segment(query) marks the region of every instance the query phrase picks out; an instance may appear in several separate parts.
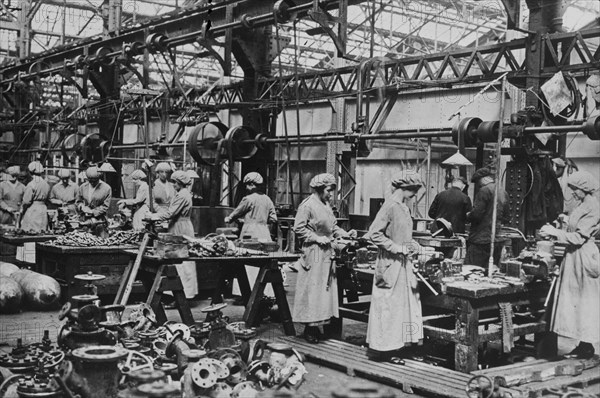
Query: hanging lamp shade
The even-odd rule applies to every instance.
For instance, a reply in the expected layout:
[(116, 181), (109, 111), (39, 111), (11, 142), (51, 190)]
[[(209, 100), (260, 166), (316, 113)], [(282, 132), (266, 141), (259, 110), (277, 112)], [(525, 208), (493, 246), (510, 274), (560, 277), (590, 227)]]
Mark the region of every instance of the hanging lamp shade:
[(190, 178), (196, 179), (201, 177), (197, 174), (197, 172), (191, 169), (187, 169), (186, 172)]
[(116, 171), (110, 162), (105, 162), (100, 166), (99, 170), (103, 172), (116, 173)]
[(444, 161), (443, 160), (442, 165), (455, 167), (464, 166), (472, 166), (472, 163), (464, 156), (457, 151), (456, 153)]

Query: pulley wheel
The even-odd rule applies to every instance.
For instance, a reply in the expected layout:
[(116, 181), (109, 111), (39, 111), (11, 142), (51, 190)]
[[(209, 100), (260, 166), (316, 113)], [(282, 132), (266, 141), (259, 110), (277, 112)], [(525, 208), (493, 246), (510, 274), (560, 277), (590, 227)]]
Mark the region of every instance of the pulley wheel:
[(188, 151), (192, 157), (196, 162), (210, 166), (213, 166), (226, 159), (226, 153), (219, 144), (224, 139), (227, 132), (227, 127), (223, 124), (219, 122), (205, 122), (199, 124), (191, 130), (188, 136)]
[(477, 129), (477, 134), (479, 141), (485, 143), (489, 143), (496, 142), (498, 138), (499, 121), (485, 121), (480, 123)]
[(104, 161), (108, 155), (110, 148), (110, 144), (107, 145), (108, 140), (97, 133), (92, 133), (85, 136), (82, 140), (80, 144), (79, 152), (79, 156), (84, 160), (94, 163), (99, 163)]
[(477, 129), (482, 122), (481, 118), (472, 117), (462, 119), (456, 124), (452, 127), (452, 134), (453, 142), (457, 145), (459, 145), (459, 135), (463, 137), (465, 147), (473, 147), (477, 146)]
[(582, 126), (583, 133), (587, 135), (589, 139), (596, 141), (600, 139), (600, 116), (591, 116), (586, 120)]
[(273, 12), (276, 18), (276, 22), (280, 24), (284, 24), (295, 20), (297, 16), (297, 12), (290, 12), (289, 8), (296, 5), (290, 0), (278, 0), (273, 7)]
[(80, 146), (82, 139), (86, 136), (83, 134), (76, 133), (68, 135), (64, 138), (61, 144), (61, 152), (63, 156), (73, 161), (74, 161), (78, 151), (79, 151)]
[(238, 126), (230, 129), (226, 134), (225, 138), (230, 141), (231, 145), (230, 148), (232, 152), (232, 156), (235, 161), (239, 161), (251, 158), (255, 155), (258, 149), (254, 140), (256, 134), (254, 130), (246, 126)]

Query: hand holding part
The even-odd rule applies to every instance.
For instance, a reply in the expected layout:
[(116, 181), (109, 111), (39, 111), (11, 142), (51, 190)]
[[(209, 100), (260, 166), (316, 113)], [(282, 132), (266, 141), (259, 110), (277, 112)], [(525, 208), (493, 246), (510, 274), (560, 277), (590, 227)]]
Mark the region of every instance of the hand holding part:
[(353, 230), (348, 231), (348, 237), (352, 239), (356, 239), (357, 237), (357, 231), (355, 229), (351, 229)]
[(556, 236), (557, 229), (554, 227), (548, 224), (542, 226), (539, 232), (540, 236), (545, 237), (549, 237)]
[(330, 239), (328, 237), (324, 236), (317, 236), (316, 241), (318, 244), (322, 245), (326, 245), (330, 243)]

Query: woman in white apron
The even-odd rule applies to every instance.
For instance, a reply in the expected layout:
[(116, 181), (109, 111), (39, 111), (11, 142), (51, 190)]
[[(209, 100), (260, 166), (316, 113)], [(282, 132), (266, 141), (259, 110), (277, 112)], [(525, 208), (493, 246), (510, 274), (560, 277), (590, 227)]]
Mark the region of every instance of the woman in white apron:
[(46, 202), (50, 193), (50, 186), (41, 176), (44, 171), (42, 164), (38, 161), (34, 161), (27, 166), (32, 176), (32, 180), (26, 186), (22, 202), (23, 210), (23, 215), (21, 223), (21, 229), (38, 233), (46, 230), (48, 226), (48, 216)]
[[(236, 219), (243, 218), (244, 222), (240, 234), (240, 239), (253, 239), (270, 242), (272, 241), (269, 229), (267, 224), (277, 222), (277, 218), (274, 204), (268, 196), (258, 191), (258, 186), (263, 184), (263, 178), (258, 172), (251, 172), (244, 177), (243, 182), (248, 193), (242, 200), (233, 212), (227, 217), (225, 217), (225, 223), (229, 223)], [(253, 287), (259, 272), (259, 267), (245, 266), (246, 272), (251, 287)], [(269, 284), (265, 290), (264, 294), (268, 296), (275, 296), (272, 288)], [(233, 287), (233, 294), (240, 294), (240, 290), (236, 283)]]
[(12, 166), (7, 169), (8, 179), (0, 182), (0, 224), (11, 225), (16, 222), (15, 214), (20, 211), (25, 190), (25, 185), (18, 181), (20, 170), (19, 166)]
[(418, 174), (410, 169), (399, 173), (392, 180), (392, 194), (383, 204), (365, 237), (379, 247), (374, 278), (366, 339), (373, 359), (388, 359), (400, 349), (408, 345), (422, 342), (423, 336), (422, 312), (417, 278), (412, 269), (411, 255), (419, 252), (420, 246), (412, 240), (412, 218), (406, 202), (414, 197), (423, 184)]
[(316, 175), (311, 181), (310, 186), (315, 192), (301, 203), (296, 214), (294, 228), (297, 237), (303, 241), (302, 250), (302, 255), (299, 261), (300, 265), (298, 272), (292, 318), (296, 322), (304, 323), (305, 327), (303, 336), (309, 343), (318, 343), (323, 336), (318, 327), (329, 325), (332, 317), (339, 317), (338, 288), (335, 267), (331, 260), (333, 253), (333, 240), (342, 237), (352, 237), (357, 235), (355, 231), (346, 232), (337, 225), (336, 219), (329, 202), (336, 185), (334, 176), (327, 173)]
[(132, 223), (133, 229), (138, 230), (144, 229), (144, 220), (150, 211), (149, 206), (149, 187), (145, 180), (147, 177), (145, 173), (141, 170), (137, 169), (131, 173), (130, 177), (133, 181), (137, 189), (135, 197), (130, 199), (125, 199), (119, 200), (117, 204), (120, 206), (126, 206), (131, 208), (133, 212)]
[[(150, 218), (156, 221), (168, 220), (169, 224), (168, 233), (175, 235), (185, 235), (193, 237), (195, 233), (190, 217), (192, 208), (192, 195), (188, 188), (192, 182), (191, 178), (186, 172), (178, 170), (173, 173), (171, 178), (175, 185), (174, 188), (176, 192), (167, 210), (159, 213), (152, 214)], [(185, 296), (189, 299), (194, 298), (198, 292), (198, 283), (197, 278), (196, 265), (194, 261), (188, 261), (176, 266), (180, 278), (183, 285)]]
[(600, 342), (600, 312), (597, 307), (600, 302), (600, 257), (598, 248), (595, 243), (595, 237), (600, 228), (600, 205), (597, 198), (592, 195), (598, 188), (598, 180), (588, 172), (579, 171), (570, 175), (567, 182), (572, 191), (572, 197), (578, 204), (570, 213), (566, 231), (557, 229), (549, 225), (543, 226), (540, 230), (541, 237), (554, 237), (556, 241), (567, 245), (564, 258), (561, 264), (551, 322), (551, 331), (560, 336), (579, 341), (579, 345), (566, 356), (587, 359), (593, 357), (595, 352), (594, 346)]

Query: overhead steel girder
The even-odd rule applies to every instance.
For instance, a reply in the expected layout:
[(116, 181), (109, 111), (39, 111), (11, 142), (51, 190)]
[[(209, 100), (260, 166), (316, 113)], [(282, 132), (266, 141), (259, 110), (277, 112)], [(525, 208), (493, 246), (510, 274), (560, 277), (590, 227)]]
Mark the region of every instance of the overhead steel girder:
[[(20, 64), (10, 65), (0, 69), (0, 76), (2, 76), (2, 85), (17, 79), (17, 75), (25, 71), (32, 62), (41, 59), (51, 67), (38, 73), (45, 75), (56, 74), (61, 69), (65, 60), (71, 60), (84, 53), (84, 48), (88, 46), (88, 54), (94, 54), (100, 47), (108, 47), (114, 51), (109, 56), (118, 56), (124, 44), (132, 42), (144, 42), (144, 29), (149, 29), (151, 33), (158, 33), (167, 37), (166, 46), (174, 47), (194, 42), (201, 33), (205, 22), (210, 21), (210, 33), (212, 37), (223, 36), (228, 29), (244, 32), (249, 23), (252, 28), (270, 25), (274, 23), (273, 9), (275, 1), (223, 0), (217, 4), (203, 5), (176, 15), (165, 17), (165, 21), (152, 21), (135, 28), (123, 30), (119, 36), (113, 38), (103, 39), (99, 37), (90, 39), (67, 48), (56, 49), (22, 60)], [(312, 0), (295, 0), (296, 6), (290, 8), (290, 12), (296, 12), (299, 17), (305, 17), (312, 6)], [(320, 3), (324, 9), (334, 9), (339, 5), (339, 0), (324, 0)], [(228, 5), (235, 5), (233, 18), (234, 22), (226, 23), (226, 9)], [(25, 73), (19, 78), (26, 79), (33, 77), (33, 75)], [(349, 0), (354, 5), (366, 0)]]
[[(370, 71), (365, 89), (387, 87), (391, 90), (404, 90), (430, 86), (434, 87), (471, 82), (490, 81), (507, 71), (509, 79), (516, 84), (528, 76), (524, 62), (518, 62), (518, 51), (523, 51), (528, 44), (528, 37), (508, 42), (474, 48), (392, 60), (388, 59), (380, 63), (379, 67)], [(326, 98), (337, 95), (356, 95), (359, 69), (358, 65), (323, 71), (259, 80), (259, 101), (283, 97), (293, 101), (296, 97), (295, 84), (299, 85), (300, 101), (311, 100), (321, 97)], [(543, 46), (542, 50), (548, 54), (543, 57), (548, 61), (541, 75), (549, 77), (559, 71), (582, 71), (600, 68), (600, 46), (595, 51), (586, 44), (585, 39), (600, 38), (600, 27), (580, 32), (545, 34), (542, 42)], [(203, 97), (203, 103), (210, 106), (220, 105), (233, 102), (237, 99), (241, 100), (239, 84), (214, 87), (209, 94)], [(574, 53), (581, 59), (580, 63), (570, 65), (567, 61)], [(561, 43), (562, 51), (559, 55), (554, 49), (555, 43)]]
[[(88, 47), (88, 53), (93, 54), (99, 47), (108, 47), (114, 51), (110, 56), (117, 56), (126, 42), (144, 42), (144, 30), (149, 29), (151, 33), (159, 33), (167, 37), (167, 45), (171, 47), (186, 44), (195, 41), (202, 28), (205, 21), (210, 21), (211, 27), (210, 31), (213, 37), (223, 36), (229, 28), (242, 33), (248, 26), (257, 27), (272, 25), (275, 19), (273, 11), (276, 0), (262, 1), (238, 0), (223, 0), (216, 4), (203, 4), (192, 9), (166, 16), (158, 20), (153, 20), (134, 28), (124, 29), (118, 37), (103, 39), (99, 37), (75, 44), (71, 47), (52, 50), (27, 59), (21, 60), (19, 64), (0, 68), (0, 75), (4, 84), (16, 79), (17, 74), (26, 70), (29, 64), (39, 59), (43, 59), (51, 67), (40, 74), (53, 74), (61, 70), (63, 63), (83, 54), (84, 47)], [(297, 13), (298, 18), (306, 17), (314, 4), (313, 0), (294, 0), (295, 6), (289, 9), (289, 13)], [(324, 10), (336, 9), (339, 5), (339, 0), (321, 0), (318, 5)], [(227, 23), (226, 8), (231, 5), (235, 5), (233, 12), (234, 22)], [(358, 4), (367, 0), (349, 0), (348, 5)], [(25, 79), (31, 77), (26, 74), (21, 77)]]

